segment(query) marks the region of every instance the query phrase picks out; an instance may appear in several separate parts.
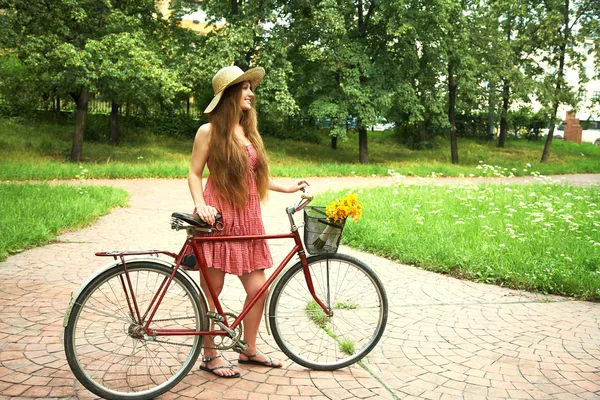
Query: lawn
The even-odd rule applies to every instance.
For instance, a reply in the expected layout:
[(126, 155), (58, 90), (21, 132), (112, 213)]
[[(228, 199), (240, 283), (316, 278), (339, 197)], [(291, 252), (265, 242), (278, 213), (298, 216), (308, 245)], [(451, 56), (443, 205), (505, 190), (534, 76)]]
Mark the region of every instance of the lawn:
[[(553, 143), (552, 154), (548, 163), (539, 164), (543, 143), (520, 140), (509, 140), (505, 148), (499, 149), (493, 143), (465, 138), (459, 140), (459, 165), (451, 165), (448, 140), (440, 137), (438, 146), (434, 149), (418, 151), (411, 150), (400, 144), (392, 131), (369, 133), (369, 164), (358, 164), (357, 134), (350, 130), (347, 141), (339, 141), (337, 150), (331, 150), (327, 131), (322, 131), (315, 141), (305, 142), (264, 137), (269, 156), (273, 175), (293, 177), (322, 176), (355, 176), (387, 175), (389, 168), (408, 176), (426, 176), (432, 173), (454, 176), (483, 173), (475, 169), (480, 161), (492, 165), (501, 165), (511, 170), (515, 169), (514, 175), (524, 175), (523, 167), (527, 162), (542, 174), (579, 173), (600, 172), (600, 147), (589, 144), (579, 144), (557, 140)], [(129, 129), (118, 147), (107, 143), (86, 141), (83, 150), (84, 158), (83, 163), (88, 171), (87, 178), (181, 178), (187, 175), (193, 139), (189, 138), (162, 137), (148, 134), (138, 129)], [(0, 120), (0, 146), (2, 153), (0, 164), (0, 179), (6, 180), (51, 179), (70, 179), (79, 173), (79, 166), (66, 161), (70, 153), (72, 126), (57, 124), (25, 124), (10, 120)]]
[[(406, 185), (398, 178), (398, 184), (391, 187), (358, 190), (358, 197), (364, 204), (363, 218), (355, 224), (347, 222), (342, 242), (352, 247), (429, 270), (487, 283), (596, 301), (600, 301), (600, 191), (597, 186), (583, 187), (545, 183), (524, 186), (514, 185), (471, 184), (444, 186), (430, 184), (418, 185)], [(322, 205), (347, 193), (327, 193), (318, 199)]]
[(52, 185), (44, 183), (37, 184), (25, 183), (1, 183), (0, 188), (0, 198), (2, 202), (0, 209), (0, 261), (5, 260), (8, 255), (52, 242), (62, 232), (73, 229), (79, 229), (90, 225), (101, 216), (107, 213), (115, 207), (126, 205), (129, 196), (124, 190), (115, 188), (89, 186), (81, 187), (70, 185)]

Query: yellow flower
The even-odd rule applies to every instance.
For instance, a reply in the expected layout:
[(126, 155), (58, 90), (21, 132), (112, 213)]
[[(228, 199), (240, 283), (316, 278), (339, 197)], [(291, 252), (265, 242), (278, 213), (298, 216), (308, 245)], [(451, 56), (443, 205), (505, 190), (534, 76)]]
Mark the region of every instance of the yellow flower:
[(362, 217), (363, 204), (359, 203), (356, 194), (350, 194), (345, 197), (332, 201), (326, 208), (326, 213), (329, 219), (335, 223), (343, 223), (348, 217), (352, 217), (354, 224)]

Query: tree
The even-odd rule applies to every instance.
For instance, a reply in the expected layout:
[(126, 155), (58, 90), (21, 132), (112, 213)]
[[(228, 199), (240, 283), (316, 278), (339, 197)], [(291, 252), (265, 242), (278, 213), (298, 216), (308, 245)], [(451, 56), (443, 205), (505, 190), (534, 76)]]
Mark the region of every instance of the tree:
[(385, 56), (387, 51), (385, 21), (380, 3), (375, 1), (337, 1), (331, 0), (317, 1), (298, 0), (281, 3), (288, 28), (288, 41), (294, 44), (290, 52), (294, 58), (294, 66), (297, 70), (294, 93), (301, 107), (310, 118), (329, 118), (332, 122), (332, 136), (344, 136), (348, 117), (352, 117), (356, 124), (359, 142), (359, 162), (368, 164), (367, 127), (374, 124), (377, 116), (382, 115), (391, 103), (391, 96), (386, 86), (389, 82), (386, 69)]
[[(75, 162), (81, 160), (86, 117), (90, 97), (103, 89), (110, 91), (110, 80), (116, 77), (120, 63), (130, 73), (140, 67), (140, 63), (128, 64), (127, 60), (114, 58), (111, 45), (130, 40), (129, 44), (145, 45), (138, 49), (144, 52), (150, 48), (147, 44), (153, 37), (144, 33), (154, 31), (161, 18), (151, 0), (131, 0), (126, 2), (118, 0), (55, 0), (51, 2), (39, 0), (3, 0), (0, 4), (0, 33), (2, 48), (12, 50), (27, 69), (30, 77), (38, 82), (41, 88), (52, 88), (58, 96), (71, 96), (77, 105), (76, 119), (70, 159)], [(117, 66), (110, 71), (102, 71), (112, 63)], [(127, 72), (120, 76), (126, 78)]]
[(387, 27), (389, 37), (387, 45), (389, 59), (386, 63), (389, 67), (388, 76), (395, 77), (388, 82), (388, 86), (393, 92), (393, 104), (388, 115), (389, 119), (394, 121), (406, 144), (415, 149), (421, 148), (427, 144), (433, 131), (447, 130), (449, 126), (444, 98), (446, 91), (440, 78), (445, 74), (444, 54), (438, 48), (445, 34), (441, 26), (446, 23), (439, 18), (444, 14), (439, 11), (443, 6), (442, 2), (430, 2), (425, 6), (421, 0), (413, 0), (405, 2), (390, 2), (385, 4), (383, 14), (389, 15)]
[(223, 66), (234, 64), (245, 70), (255, 66), (262, 66), (266, 71), (266, 75), (258, 90), (260, 95), (259, 110), (266, 118), (281, 118), (293, 115), (298, 112), (298, 107), (289, 90), (290, 77), (292, 76), (292, 66), (288, 58), (289, 45), (284, 34), (285, 27), (281, 26), (278, 16), (280, 10), (276, 2), (259, 0), (218, 0), (202, 3), (202, 7), (215, 26), (214, 30), (206, 36), (198, 50), (206, 66), (201, 81), (198, 81), (198, 89), (209, 86), (213, 75)]
[(115, 145), (119, 142), (118, 125), (118, 108), (127, 100), (134, 101), (138, 104), (149, 104), (155, 102), (169, 102), (175, 97), (176, 93), (183, 91), (184, 87), (180, 83), (177, 75), (173, 70), (166, 68), (164, 62), (148, 44), (147, 36), (139, 32), (124, 32), (104, 36), (100, 41), (89, 41), (88, 47), (92, 58), (100, 61), (97, 67), (97, 87), (102, 96), (111, 102), (110, 142)]
[(565, 79), (567, 63), (581, 71), (583, 54), (579, 45), (585, 40), (584, 34), (592, 34), (598, 50), (598, 18), (600, 18), (600, 7), (595, 0), (546, 0), (538, 16), (541, 24), (541, 29), (548, 44), (543, 59), (549, 71), (546, 75), (540, 91), (540, 98), (543, 103), (550, 106), (550, 127), (540, 162), (546, 162), (549, 158), (557, 117), (558, 108), (560, 104), (567, 104), (573, 106), (577, 103), (577, 98), (572, 89), (568, 85)]
[(499, 95), (502, 100), (499, 138), (497, 147), (504, 147), (507, 134), (509, 109), (514, 98), (519, 98), (528, 102), (533, 86), (533, 80), (539, 73), (534, 67), (532, 55), (538, 51), (533, 40), (539, 27), (537, 22), (535, 8), (539, 6), (539, 2), (533, 2), (529, 0), (489, 0), (489, 7), (481, 7), (483, 26), (488, 43), (485, 61), (489, 82), (498, 82), (500, 91)]

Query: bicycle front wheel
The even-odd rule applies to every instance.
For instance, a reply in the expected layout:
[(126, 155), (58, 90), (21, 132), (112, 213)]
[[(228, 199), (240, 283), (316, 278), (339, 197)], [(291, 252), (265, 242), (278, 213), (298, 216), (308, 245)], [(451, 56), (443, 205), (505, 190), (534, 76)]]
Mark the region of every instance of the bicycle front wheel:
[(383, 285), (377, 276), (367, 265), (352, 257), (340, 254), (314, 256), (308, 259), (308, 266), (317, 297), (334, 313), (328, 317), (309, 292), (301, 262), (294, 265), (285, 273), (274, 288), (269, 307), (269, 322), (275, 340), (281, 349), (290, 359), (305, 367), (318, 370), (332, 370), (345, 367), (359, 361), (373, 349), (383, 334), (387, 320), (388, 311), (387, 298)]
[[(190, 371), (198, 357), (201, 347), (201, 336), (146, 336), (141, 328), (148, 319), (157, 301), (156, 297), (174, 270), (169, 267), (158, 263), (146, 262), (129, 262), (127, 266), (133, 293), (130, 292), (124, 269), (121, 264), (109, 269), (90, 282), (75, 301), (65, 330), (64, 343), (67, 360), (75, 376), (89, 390), (99, 396), (109, 399), (130, 399), (139, 400), (153, 398), (170, 390)], [(183, 329), (204, 330), (206, 305), (200, 301), (195, 286), (184, 277), (182, 272), (178, 272), (174, 277), (165, 294), (151, 323), (150, 329)], [(143, 323), (138, 318), (135, 309), (136, 303)]]

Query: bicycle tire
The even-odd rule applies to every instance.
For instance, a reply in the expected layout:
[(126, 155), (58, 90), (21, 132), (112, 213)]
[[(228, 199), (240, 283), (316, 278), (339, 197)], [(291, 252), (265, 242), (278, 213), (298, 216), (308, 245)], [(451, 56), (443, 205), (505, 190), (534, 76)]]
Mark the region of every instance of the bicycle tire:
[[(184, 378), (194, 365), (202, 348), (201, 336), (159, 336), (153, 339), (141, 337), (139, 333), (131, 333), (139, 326), (131, 316), (119, 276), (124, 278), (124, 268), (119, 264), (102, 273), (88, 284), (74, 302), (64, 336), (64, 344), (67, 361), (76, 378), (91, 392), (106, 399), (144, 400), (153, 398), (167, 392)], [(174, 277), (153, 319), (151, 328), (184, 328), (204, 330), (205, 326), (206, 304), (200, 300), (196, 287), (178, 271)], [(144, 261), (127, 263), (127, 267), (141, 315), (143, 315), (161, 283), (172, 274), (172, 268), (162, 264)]]
[[(275, 287), (270, 301), (268, 318), (273, 336), (282, 351), (295, 362), (307, 368), (318, 370), (333, 370), (345, 367), (357, 362), (367, 355), (376, 345), (384, 332), (387, 321), (388, 309), (387, 297), (382, 283), (370, 267), (353, 257), (341, 254), (329, 254), (311, 257), (307, 260), (316, 294), (335, 314), (328, 318), (310, 293), (306, 284), (301, 261), (286, 271)], [(360, 329), (359, 324), (365, 327)]]

